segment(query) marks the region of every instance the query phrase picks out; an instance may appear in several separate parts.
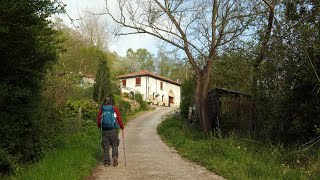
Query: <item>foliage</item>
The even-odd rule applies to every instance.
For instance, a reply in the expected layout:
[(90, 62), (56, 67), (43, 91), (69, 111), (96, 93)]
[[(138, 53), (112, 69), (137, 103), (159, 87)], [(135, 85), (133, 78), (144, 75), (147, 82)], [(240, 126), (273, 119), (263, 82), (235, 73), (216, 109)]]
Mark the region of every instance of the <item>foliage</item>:
[(123, 97), (130, 99), (132, 99), (131, 95), (132, 96), (130, 93), (124, 92), (123, 95)]
[[(153, 72), (155, 71), (155, 67), (153, 58), (154, 58), (152, 54), (148, 51), (145, 49), (138, 49), (136, 52), (130, 48), (130, 49), (127, 50), (126, 58), (127, 60), (128, 61), (132, 62), (130, 71), (132, 72), (142, 70), (147, 70), (151, 72)], [(133, 68), (135, 69), (132, 69)]]
[(91, 121), (91, 127), (81, 132), (75, 134), (69, 137), (63, 139), (64, 146), (56, 149), (49, 153), (39, 162), (35, 164), (22, 168), (12, 179), (83, 179), (89, 176), (96, 164), (97, 141), (99, 136), (98, 130), (92, 127), (96, 124)]
[(114, 97), (114, 105), (117, 106), (122, 114), (122, 115), (127, 114), (130, 112), (131, 112), (131, 106), (129, 102), (125, 101), (119, 96), (117, 95), (112, 96)]
[(242, 92), (248, 92), (250, 89), (251, 82), (248, 76), (251, 72), (250, 67), (251, 66), (250, 57), (246, 51), (246, 49), (242, 49), (242, 50), (224, 53), (214, 64), (214, 67), (212, 72), (213, 76), (211, 84), (211, 87), (217, 87), (224, 88), (230, 90), (234, 90)]
[(112, 86), (111, 79), (110, 66), (108, 61), (105, 55), (101, 54), (100, 58), (100, 62), (99, 67), (96, 74), (96, 79), (95, 77), (96, 82), (94, 86), (93, 97), (96, 102), (98, 102), (98, 104), (102, 104), (103, 103), (103, 99), (108, 96), (112, 96), (111, 95), (114, 90), (116, 88)]
[(69, 114), (69, 116), (74, 117), (75, 117), (79, 116), (79, 112), (81, 108), (81, 119), (84, 121), (91, 121), (95, 122), (96, 118), (96, 116), (98, 113), (98, 104), (91, 99), (80, 99), (82, 100), (72, 101), (68, 101), (66, 104), (66, 110)]
[(199, 132), (193, 128), (187, 125), (179, 119), (173, 117), (162, 122), (158, 128), (158, 132), (168, 145), (174, 147), (182, 157), (187, 158), (228, 179), (316, 179), (320, 177), (320, 153), (319, 149), (314, 148), (314, 149), (302, 152), (295, 151), (295, 149), (286, 149), (281, 145), (276, 146), (276, 147), (261, 143), (240, 138), (232, 134), (224, 138), (217, 138), (212, 135)]
[(179, 82), (183, 82), (184, 80), (188, 78), (192, 71), (191, 65), (186, 62), (180, 58), (178, 52), (174, 51), (170, 51), (166, 50), (164, 46), (159, 46), (157, 55), (154, 60), (156, 65), (156, 71), (158, 75), (174, 80), (178, 80)]
[(193, 78), (191, 78), (184, 81), (181, 86), (181, 102), (180, 106), (182, 117), (186, 119), (188, 118), (189, 108), (189, 107), (193, 105), (194, 101), (193, 102), (193, 97), (195, 89), (195, 79)]
[(134, 96), (135, 100), (140, 104), (140, 109), (143, 110), (148, 110), (149, 106), (148, 106), (147, 102), (144, 101), (143, 98), (142, 94), (138, 93), (135, 93)]
[(93, 93), (93, 87), (84, 88), (77, 86), (75, 87), (74, 87), (72, 92), (68, 94), (68, 99), (71, 100), (88, 99), (92, 99)]
[(117, 72), (117, 75), (121, 75), (125, 74), (142, 70), (147, 70), (151, 72), (155, 72), (155, 59), (153, 55), (149, 51), (145, 49), (141, 49), (141, 48), (135, 51), (130, 48), (131, 49), (128, 49), (126, 53), (126, 57), (120, 58), (122, 57), (117, 58), (117, 62), (116, 62), (114, 67)]
[(9, 1), (5, 0), (0, 3), (1, 8), (0, 11), (1, 20), (0, 27), (0, 70), (1, 74), (0, 79), (0, 119), (3, 119), (0, 123), (0, 135), (2, 139), (0, 143), (0, 151), (5, 152), (6, 156), (1, 156), (1, 166), (6, 168), (0, 170), (1, 171), (9, 169), (13, 170), (13, 166), (7, 166), (7, 164), (13, 164), (10, 162), (33, 161), (39, 159), (43, 151), (41, 147), (45, 139), (39, 138), (47, 135), (45, 130), (42, 130), (41, 123), (35, 114), (39, 107), (41, 82), (47, 69), (51, 63), (57, 60), (57, 53), (60, 48), (58, 41), (56, 37), (57, 33), (52, 27), (48, 17), (59, 11), (53, 1), (46, 0), (40, 1)]
[(171, 58), (170, 57), (170, 53), (166, 52), (163, 46), (158, 49), (157, 58), (156, 56), (157, 70), (157, 74), (161, 76), (168, 77), (170, 76), (172, 68)]
[(320, 20), (319, 9), (319, 2), (313, 1), (289, 1), (283, 3), (284, 10), (280, 16), (281, 23), (286, 25), (282, 27), (279, 27), (274, 31), (272, 40), (267, 61), (262, 64), (260, 82), (258, 88), (258, 121), (257, 128), (263, 133), (262, 136), (268, 135), (272, 140), (286, 142), (286, 144), (295, 143), (304, 143), (320, 135), (315, 130), (319, 124), (320, 114), (320, 100), (319, 91), (320, 83), (318, 75), (320, 71), (319, 60), (320, 53), (319, 49), (320, 45), (320, 28), (319, 23), (313, 23)]
[(74, 30), (63, 26), (65, 25), (61, 24), (57, 19), (55, 23), (55, 28), (59, 29), (60, 35), (59, 33), (59, 38), (64, 40), (63, 43), (63, 47), (64, 53), (60, 54), (59, 60), (57, 65), (57, 73), (62, 75), (72, 73), (78, 73), (94, 75), (99, 64), (101, 54), (106, 54), (105, 52), (98, 48), (94, 46), (90, 46), (86, 41), (83, 36)]
[[(3, 172), (10, 172), (10, 170), (12, 171), (16, 171), (18, 167), (18, 163), (16, 158), (11, 154), (9, 153), (4, 149), (0, 149), (0, 167)], [(0, 173), (0, 178), (6, 174), (1, 175)]]
[(73, 92), (76, 88), (76, 83), (77, 85), (80, 79), (80, 75), (72, 73), (72, 74), (57, 75), (58, 73), (58, 66), (54, 65), (52, 69), (46, 73), (45, 78), (43, 82), (43, 86), (41, 90), (42, 96), (43, 101), (49, 102), (58, 109), (61, 110), (64, 106), (70, 94), (74, 94)]

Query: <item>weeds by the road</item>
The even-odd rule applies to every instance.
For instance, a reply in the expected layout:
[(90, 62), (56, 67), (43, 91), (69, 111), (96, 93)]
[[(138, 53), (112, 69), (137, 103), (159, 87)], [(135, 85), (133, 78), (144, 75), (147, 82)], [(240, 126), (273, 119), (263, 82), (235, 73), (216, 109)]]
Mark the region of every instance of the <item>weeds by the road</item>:
[(274, 147), (267, 145), (242, 139), (234, 135), (224, 138), (218, 138), (214, 136), (202, 133), (186, 125), (179, 119), (173, 117), (166, 120), (161, 123), (158, 128), (158, 132), (168, 145), (175, 148), (181, 156), (185, 157), (228, 179), (313, 179), (320, 179), (320, 149), (313, 149), (308, 152), (301, 152), (297, 153), (296, 151), (285, 149), (282, 146)]
[(23, 169), (14, 177), (11, 179), (44, 179), (49, 180), (66, 179), (83, 179), (89, 175), (95, 166), (96, 162), (96, 157), (98, 137), (98, 132), (96, 128), (89, 128), (84, 132), (78, 133), (73, 136), (66, 139), (65, 140), (63, 147), (54, 150), (43, 158), (40, 162), (36, 163), (25, 169)]
[[(97, 163), (97, 151), (99, 135), (99, 130), (93, 121), (92, 124), (83, 131), (78, 133), (71, 137), (65, 138), (61, 148), (54, 149), (39, 162), (25, 168), (18, 170), (17, 175), (9, 178), (14, 179), (25, 179), (29, 180), (38, 179), (55, 180), (60, 179), (58, 180), (84, 179), (90, 175), (92, 171), (95, 167)], [(138, 110), (127, 115), (123, 114), (123, 122), (126, 124), (129, 120), (134, 118), (145, 111)]]

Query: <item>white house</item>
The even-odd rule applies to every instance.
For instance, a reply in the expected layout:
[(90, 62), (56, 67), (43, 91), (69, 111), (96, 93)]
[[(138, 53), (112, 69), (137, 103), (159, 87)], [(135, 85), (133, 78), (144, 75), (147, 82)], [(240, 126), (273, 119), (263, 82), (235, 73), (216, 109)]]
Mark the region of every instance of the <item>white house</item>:
[(141, 70), (141, 71), (128, 74), (117, 77), (121, 80), (121, 93), (134, 93), (138, 92), (143, 95), (144, 100), (153, 104), (168, 106), (180, 106), (180, 100), (181, 96), (180, 89), (181, 84), (177, 82), (161, 76), (155, 74), (145, 70)]
[(95, 80), (95, 76), (92, 74), (82, 74), (80, 71), (79, 74), (82, 75), (82, 80), (81, 78), (79, 86), (85, 89), (85, 88), (94, 87), (92, 86), (96, 83)]

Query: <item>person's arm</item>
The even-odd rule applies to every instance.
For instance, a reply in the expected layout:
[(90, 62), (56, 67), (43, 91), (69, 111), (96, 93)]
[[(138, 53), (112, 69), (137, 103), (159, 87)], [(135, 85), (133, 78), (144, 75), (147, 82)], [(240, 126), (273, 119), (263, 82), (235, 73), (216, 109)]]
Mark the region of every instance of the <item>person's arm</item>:
[(114, 106), (114, 110), (116, 114), (117, 118), (117, 121), (119, 125), (121, 128), (122, 129), (124, 129), (124, 126), (122, 120), (121, 114), (118, 108)]
[(99, 111), (97, 118), (97, 124), (100, 129), (101, 118), (102, 112), (102, 108), (100, 108)]

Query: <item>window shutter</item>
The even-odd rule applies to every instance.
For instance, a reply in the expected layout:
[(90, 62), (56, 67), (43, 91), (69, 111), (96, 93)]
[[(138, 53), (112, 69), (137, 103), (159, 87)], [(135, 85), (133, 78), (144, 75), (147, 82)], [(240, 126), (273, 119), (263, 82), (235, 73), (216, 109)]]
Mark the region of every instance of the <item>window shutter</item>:
[(136, 78), (136, 86), (141, 86), (141, 78), (139, 77), (140, 78)]

